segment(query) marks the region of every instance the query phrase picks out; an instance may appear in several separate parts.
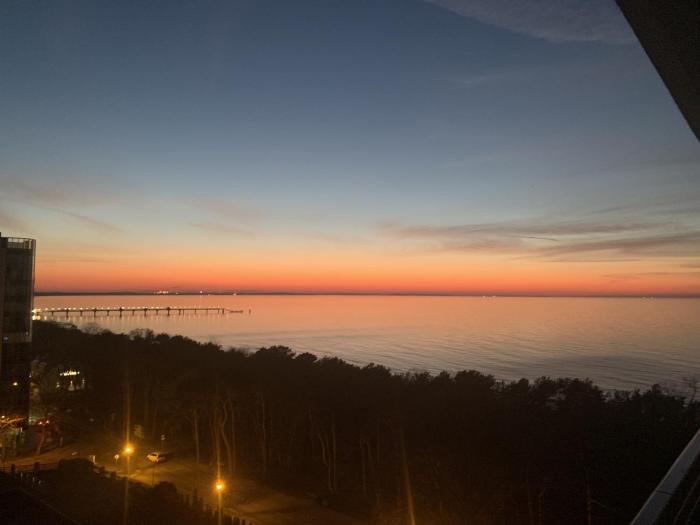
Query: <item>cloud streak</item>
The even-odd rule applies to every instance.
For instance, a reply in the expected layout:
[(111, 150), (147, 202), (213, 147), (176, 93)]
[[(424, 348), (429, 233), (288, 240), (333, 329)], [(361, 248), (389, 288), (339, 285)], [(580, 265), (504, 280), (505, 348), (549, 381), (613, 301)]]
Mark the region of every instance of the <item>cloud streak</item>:
[(28, 182), (14, 177), (2, 176), (0, 180), (0, 187), (3, 199), (9, 202), (26, 205), (60, 214), (82, 225), (100, 232), (111, 233), (122, 232), (121, 228), (106, 221), (67, 209), (71, 207), (84, 207), (87, 203), (94, 204), (95, 200), (78, 191), (66, 191), (54, 186)]
[(553, 236), (564, 236), (619, 233), (644, 230), (656, 226), (655, 224), (645, 223), (606, 223), (571, 221), (560, 221), (562, 222), (500, 223), (489, 223), (441, 226), (420, 225), (400, 227), (394, 231), (397, 236), (408, 238), (416, 237), (455, 236), (467, 236), (477, 234), (494, 234), (503, 236), (539, 239), (557, 241)]
[(0, 233), (13, 233), (5, 230), (10, 229), (17, 231), (27, 231), (26, 224), (15, 216), (1, 209), (0, 210)]
[(0, 177), (0, 191), (3, 197), (9, 201), (32, 204), (40, 207), (67, 208), (75, 206), (95, 205), (106, 200), (104, 188), (97, 189), (87, 189), (83, 181), (64, 180), (60, 182), (54, 181), (48, 182), (30, 181), (26, 179), (4, 175)]
[(660, 277), (681, 278), (688, 278), (693, 279), (700, 278), (700, 272), (665, 272), (660, 271), (656, 272), (641, 272), (621, 273), (604, 275), (603, 277), (608, 279), (612, 283), (631, 281), (642, 279), (649, 277), (656, 278)]
[(260, 211), (254, 207), (222, 199), (209, 197), (196, 197), (189, 199), (188, 204), (192, 207), (223, 219), (249, 224), (257, 222), (261, 219), (262, 215)]
[(108, 233), (116, 233), (124, 231), (117, 226), (108, 222), (92, 217), (66, 210), (53, 208), (46, 208), (64, 215), (83, 225), (96, 230)]
[(423, 251), (462, 252), (489, 252), (514, 255), (518, 257), (545, 259), (554, 262), (567, 262), (584, 261), (589, 262), (635, 260), (657, 257), (700, 257), (700, 230), (687, 227), (678, 222), (598, 222), (569, 220), (556, 222), (531, 221), (450, 225), (430, 225), (386, 226), (381, 229), (384, 234), (395, 239), (412, 243)]
[(486, 24), (510, 30), (522, 34), (555, 42), (602, 42), (616, 44), (628, 44), (635, 41), (633, 34), (613, 0), (590, 0), (583, 2), (578, 0), (425, 0), (459, 15)]
[(700, 255), (700, 231), (688, 231), (676, 233), (651, 235), (645, 235), (629, 238), (615, 238), (596, 241), (587, 241), (568, 243), (556, 246), (540, 248), (535, 252), (542, 257), (555, 259), (561, 256), (569, 256), (577, 254), (596, 253), (602, 252), (627, 256), (637, 256), (691, 257)]
[(253, 233), (249, 230), (243, 228), (211, 222), (205, 223), (193, 223), (189, 225), (195, 228), (207, 232), (211, 232), (219, 234), (237, 235), (250, 237)]

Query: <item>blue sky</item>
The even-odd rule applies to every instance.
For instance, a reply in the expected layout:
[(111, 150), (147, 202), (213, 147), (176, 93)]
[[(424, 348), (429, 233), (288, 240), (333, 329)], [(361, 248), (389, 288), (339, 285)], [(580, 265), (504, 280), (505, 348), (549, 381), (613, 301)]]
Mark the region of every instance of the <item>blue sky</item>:
[[(378, 258), (388, 265), (421, 255), (434, 273), (442, 259), (477, 274), (486, 256), (515, 272), (522, 257), (541, 259), (556, 246), (532, 245), (527, 231), (513, 234), (514, 223), (534, 231), (557, 230), (550, 238), (568, 258), (587, 242), (586, 268), (571, 275), (572, 281), (598, 278), (604, 288), (609, 275), (664, 274), (675, 294), (684, 285), (700, 290), (697, 276), (700, 149), (647, 58), (612, 1), (461, 0), (379, 1), (64, 2), (27, 0), (3, 2), (0, 15), (0, 231), (39, 239), (38, 284), (47, 288), (106, 282), (115, 287), (194, 285), (182, 276), (201, 267), (175, 268), (161, 283), (147, 263), (163, 265), (183, 237), (207, 254), (222, 287), (265, 287), (270, 278), (227, 276), (225, 268), (273, 255), (281, 261), (266, 271), (284, 274), (284, 258), (311, 252), (331, 261), (344, 257), (356, 263), (342, 269), (364, 276)], [(643, 252), (635, 255), (590, 243), (647, 243)], [(136, 273), (120, 282), (108, 265), (127, 258)], [(419, 289), (431, 289), (416, 268), (407, 273)], [(466, 277), (455, 277), (462, 289), (470, 288)], [(625, 223), (636, 228), (601, 229)], [(154, 250), (165, 259), (152, 261)]]

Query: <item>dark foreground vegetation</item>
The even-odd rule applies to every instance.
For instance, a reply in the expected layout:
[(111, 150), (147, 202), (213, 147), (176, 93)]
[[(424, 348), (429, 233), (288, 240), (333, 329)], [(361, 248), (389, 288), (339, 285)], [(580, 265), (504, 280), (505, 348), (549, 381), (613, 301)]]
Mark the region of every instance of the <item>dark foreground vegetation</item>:
[(296, 355), (285, 347), (265, 348), (251, 354), (146, 331), (123, 335), (93, 330), (87, 332), (38, 321), (35, 326), (34, 348), (47, 378), (56, 365), (80, 367), (87, 376), (87, 390), (80, 396), (45, 395), (46, 408), (70, 427), (67, 406), (73, 415), (87, 412), (104, 431), (122, 432), (126, 386), (130, 389), (132, 423), (142, 425), (148, 439), (165, 434), (187, 444), (198, 461), (211, 462), (218, 441), (225, 470), (233, 474), (244, 473), (280, 486), (317, 494), (320, 501), (382, 523), (408, 523), (413, 512), (416, 523), (466, 523), (487, 524), (624, 523), (630, 520), (699, 425), (698, 402), (662, 392), (657, 386), (645, 392), (605, 393), (587, 380), (542, 378), (536, 381), (502, 382), (473, 371), (434, 376), (414, 373), (397, 375), (380, 366), (357, 367), (335, 358), (318, 359), (310, 354)]
[[(31, 469), (0, 471), (0, 523), (8, 524), (77, 525), (123, 525), (125, 479), (105, 472), (104, 468), (96, 469), (92, 463), (85, 459), (63, 460), (45, 470)], [(200, 498), (190, 498), (178, 493), (176, 487), (170, 483), (162, 482), (152, 487), (130, 482), (128, 502), (129, 511), (128, 520), (129, 525), (219, 525), (216, 510), (206, 506)], [(222, 515), (222, 525), (246, 525), (246, 521)]]

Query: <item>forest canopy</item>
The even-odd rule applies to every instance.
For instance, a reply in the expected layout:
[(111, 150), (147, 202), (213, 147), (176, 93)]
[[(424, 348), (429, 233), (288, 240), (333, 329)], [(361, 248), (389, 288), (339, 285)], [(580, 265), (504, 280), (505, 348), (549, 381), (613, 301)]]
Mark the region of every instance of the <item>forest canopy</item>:
[(94, 328), (85, 331), (56, 323), (36, 322), (33, 347), (35, 370), (51, 370), (58, 366), (78, 367), (86, 373), (86, 388), (68, 396), (41, 395), (46, 408), (69, 432), (80, 433), (91, 418), (100, 431), (123, 433), (126, 388), (130, 389), (131, 422), (142, 427), (147, 439), (166, 434), (181, 443), (197, 461), (211, 462), (217, 441), (227, 473), (255, 477), (278, 486), (317, 494), (321, 502), (381, 523), (401, 523), (412, 509), (420, 523), (521, 523), (530, 525), (556, 523), (618, 523), (630, 520), (699, 426), (698, 402), (653, 387), (645, 391), (604, 392), (590, 381), (570, 378), (505, 381), (471, 370), (450, 374), (396, 373), (376, 364), (360, 367), (332, 357), (321, 358), (278, 346), (247, 352), (140, 329), (125, 336)]

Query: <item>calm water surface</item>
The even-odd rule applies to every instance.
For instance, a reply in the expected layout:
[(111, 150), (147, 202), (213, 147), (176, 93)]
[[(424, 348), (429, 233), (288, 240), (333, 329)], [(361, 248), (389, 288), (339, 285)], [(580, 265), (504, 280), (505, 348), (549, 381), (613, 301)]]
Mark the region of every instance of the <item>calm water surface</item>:
[[(212, 341), (223, 346), (250, 349), (273, 345), (286, 345), (298, 352), (308, 351), (321, 356), (337, 356), (356, 364), (379, 363), (396, 370), (427, 370), (432, 372), (474, 369), (503, 379), (534, 378), (544, 375), (591, 378), (604, 388), (647, 387), (654, 383), (680, 388), (684, 377), (700, 374), (700, 300), (686, 299), (516, 298), (349, 296), (148, 296), (84, 296), (36, 297), (35, 307), (153, 306), (217, 306), (246, 311), (242, 314), (136, 315), (86, 317), (70, 316), (69, 320), (80, 326), (94, 322), (114, 332), (128, 332), (136, 328), (149, 328), (157, 332), (185, 335), (200, 341)], [(66, 320), (63, 314), (54, 319)]]

